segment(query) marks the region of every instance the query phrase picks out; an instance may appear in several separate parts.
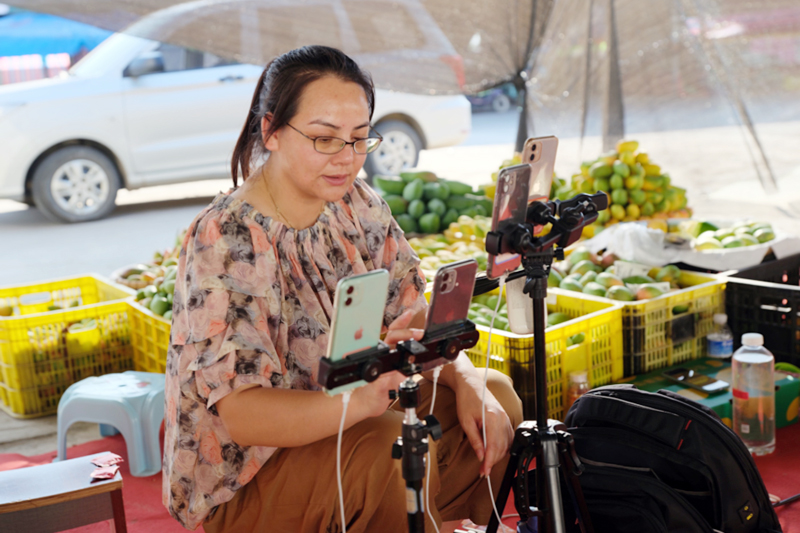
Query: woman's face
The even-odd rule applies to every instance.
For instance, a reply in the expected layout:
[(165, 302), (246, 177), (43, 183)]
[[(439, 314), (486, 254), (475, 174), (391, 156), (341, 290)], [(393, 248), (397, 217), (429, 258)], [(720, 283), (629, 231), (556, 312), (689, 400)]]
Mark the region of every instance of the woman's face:
[[(330, 76), (326, 76), (307, 85), (298, 103), (298, 112), (288, 123), (300, 132), (286, 125), (267, 139), (266, 148), (271, 152), (270, 159), (280, 174), (288, 177), (298, 193), (307, 197), (333, 202), (340, 200), (352, 185), (366, 158), (366, 154), (356, 154), (350, 144), (337, 154), (329, 155), (317, 152), (312, 141), (303, 135), (313, 138), (326, 136), (337, 137), (349, 142), (368, 137), (369, 131), (369, 106), (365, 92), (360, 85)], [(268, 125), (262, 124), (264, 132)]]

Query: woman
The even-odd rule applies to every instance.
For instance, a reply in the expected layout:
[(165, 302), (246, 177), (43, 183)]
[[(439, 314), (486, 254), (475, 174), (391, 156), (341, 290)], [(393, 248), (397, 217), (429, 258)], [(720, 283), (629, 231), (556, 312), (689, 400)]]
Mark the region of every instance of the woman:
[[(234, 189), (217, 197), (192, 223), (182, 246), (174, 301), (172, 333), (167, 368), (163, 501), (172, 515), (190, 530), (202, 524), (207, 533), (226, 531), (341, 531), (334, 453), (343, 400), (324, 395), (316, 381), (319, 360), (325, 353), (336, 284), (343, 277), (384, 267), (392, 274), (383, 323), (388, 345), (422, 336), (426, 305), (420, 264), (383, 200), (356, 175), (379, 140), (368, 136), (375, 101), (372, 81), (349, 57), (331, 47), (311, 46), (286, 53), (268, 64), (255, 90), (250, 112), (233, 154)], [(431, 446), (431, 510), (435, 521), (451, 531), (462, 517), (486, 524), (492, 510), (484, 476), (490, 475), (498, 488), (515, 424), (520, 422), (520, 404), (507, 377), (492, 373), (486, 397), (487, 446), (484, 450), (480, 432), (483, 377), (463, 355), (442, 370), (436, 407), (445, 435)], [(388, 406), (388, 391), (397, 387), (404, 377), (394, 372), (354, 391), (348, 408), (342, 447), (343, 485), (347, 531), (406, 531), (405, 489), (398, 463), (388, 451), (401, 430), (403, 413)], [(423, 379), (421, 415), (429, 414), (431, 383)], [(236, 188), (240, 171), (245, 182)]]

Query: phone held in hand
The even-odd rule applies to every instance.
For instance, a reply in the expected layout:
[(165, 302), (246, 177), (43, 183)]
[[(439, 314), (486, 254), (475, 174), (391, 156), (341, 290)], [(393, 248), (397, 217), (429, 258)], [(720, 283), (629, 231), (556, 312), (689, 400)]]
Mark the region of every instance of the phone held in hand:
[[(339, 280), (334, 299), (334, 311), (328, 344), (327, 357), (333, 361), (338, 361), (350, 354), (378, 346), (383, 322), (389, 282), (389, 272), (383, 268), (362, 274), (353, 276)], [(362, 380), (326, 391), (330, 396), (365, 385), (365, 381)]]
[[(502, 231), (506, 226), (519, 224), (525, 222), (528, 202), (528, 191), (531, 172), (531, 166), (526, 163), (504, 168), (499, 173), (493, 207), (491, 231)], [(497, 255), (489, 254), (487, 265), (487, 277), (494, 279), (498, 278), (504, 274), (512, 272), (520, 266), (522, 260), (518, 254), (508, 253), (504, 253)]]
[(709, 394), (712, 394), (727, 391), (730, 384), (721, 380), (717, 380), (706, 375), (697, 372), (693, 370), (681, 367), (663, 372), (662, 376), (672, 381), (693, 389)]

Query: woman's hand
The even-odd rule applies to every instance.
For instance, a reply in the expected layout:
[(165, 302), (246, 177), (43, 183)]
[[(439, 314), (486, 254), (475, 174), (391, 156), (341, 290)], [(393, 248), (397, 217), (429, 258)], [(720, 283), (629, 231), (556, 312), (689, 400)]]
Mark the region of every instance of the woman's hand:
[(409, 327), (415, 316), (414, 310), (408, 309), (396, 318), (388, 328), (384, 341), (388, 345), (392, 348), (395, 348), (398, 342), (414, 339), (418, 341), (424, 336), (424, 330)]
[(485, 416), (487, 444), (484, 450), (482, 430), (481, 395), (482, 391), (467, 385), (456, 390), (457, 414), (462, 427), (479, 460), (483, 462), (480, 470), (481, 476), (488, 476), (491, 472), (493, 466), (507, 455), (513, 439), (514, 432), (509, 418), (503, 408), (490, 391), (486, 390), (486, 409)]
[[(353, 399), (357, 401), (361, 412), (365, 418), (379, 416), (393, 403), (389, 398), (389, 391), (397, 389), (406, 376), (394, 370), (380, 376), (375, 381), (357, 389), (353, 394)], [(415, 315), (412, 310), (407, 310), (395, 319), (388, 328), (384, 341), (390, 347), (395, 348), (398, 342), (412, 339), (419, 340), (425, 335), (423, 330), (409, 327)]]

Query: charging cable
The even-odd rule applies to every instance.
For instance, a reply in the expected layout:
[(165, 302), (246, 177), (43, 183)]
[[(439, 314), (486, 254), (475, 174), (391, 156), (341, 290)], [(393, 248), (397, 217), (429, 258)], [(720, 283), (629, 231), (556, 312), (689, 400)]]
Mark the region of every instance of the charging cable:
[[(482, 394), (482, 404), (481, 409), (482, 413), (482, 432), (484, 451), (484, 459), (485, 461), (487, 444), (485, 417), (485, 404), (486, 392), (488, 384), (488, 373), (490, 360), (492, 333), (495, 320), (499, 311), (500, 304), (503, 296), (505, 284), (508, 274), (504, 273), (499, 280), (499, 295), (492, 318), (490, 322), (485, 359), (485, 367), (484, 384)], [(499, 527), (502, 529), (503, 525), (501, 516), (497, 508), (492, 487), (491, 478), (487, 475), (486, 477), (492, 503), (493, 510), (497, 518)]]
[(337, 451), (336, 462), (337, 478), (342, 527), (342, 533), (346, 533), (346, 523), (342, 482), (341, 465), (341, 452), (343, 433), (346, 417), (347, 409), (350, 401), (351, 391), (345, 391), (342, 396), (343, 409), (337, 439)]
[[(425, 503), (427, 510), (429, 516), (436, 532), (439, 533), (439, 529), (433, 516), (430, 505), (429, 489), (430, 483), (431, 462), (430, 449), (430, 435), (429, 438), (429, 442), (427, 462), (426, 484), (425, 493), (426, 501)], [(436, 398), (437, 384), (442, 368), (441, 364), (433, 370), (433, 386), (432, 399), (429, 413), (433, 415)]]

